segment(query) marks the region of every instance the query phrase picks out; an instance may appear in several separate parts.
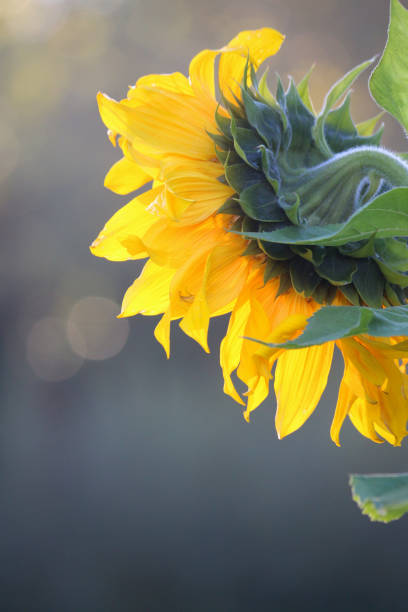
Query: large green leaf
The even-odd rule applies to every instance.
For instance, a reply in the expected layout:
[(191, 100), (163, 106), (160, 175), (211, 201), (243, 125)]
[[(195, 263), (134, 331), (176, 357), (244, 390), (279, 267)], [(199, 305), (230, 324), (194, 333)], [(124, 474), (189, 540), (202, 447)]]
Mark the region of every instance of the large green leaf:
[[(354, 306), (324, 306), (308, 319), (308, 323), (303, 333), (298, 337), (281, 344), (266, 343), (261, 339), (250, 338), (252, 340), (271, 347), (278, 346), (287, 349), (303, 348), (356, 335), (365, 334), (377, 337), (408, 336), (408, 306), (392, 306), (385, 309)], [(408, 340), (395, 345), (408, 351)]]
[(408, 236), (408, 187), (399, 187), (382, 194), (359, 209), (344, 223), (317, 226), (305, 225), (293, 226), (268, 232), (255, 232), (245, 236), (282, 244), (338, 246), (351, 242), (369, 238), (375, 233), (376, 238), (384, 238), (402, 236)]
[(368, 515), (373, 521), (380, 521), (386, 523), (398, 519), (408, 512), (408, 473), (402, 473), (400, 474), (360, 475), (352, 475), (350, 478), (350, 483), (353, 499), (358, 505), (364, 514)]
[(390, 20), (387, 43), (381, 59), (371, 76), (369, 84), (372, 95), (378, 104), (394, 116), (408, 132), (408, 12), (398, 0), (391, 0)]

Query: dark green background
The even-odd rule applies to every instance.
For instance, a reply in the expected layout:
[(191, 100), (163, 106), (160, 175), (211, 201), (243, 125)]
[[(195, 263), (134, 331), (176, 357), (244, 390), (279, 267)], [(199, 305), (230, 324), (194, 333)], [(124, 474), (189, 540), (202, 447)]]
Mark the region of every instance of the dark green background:
[[(151, 72), (186, 71), (190, 58), (203, 47), (218, 48), (243, 29), (271, 25), (288, 34), (282, 51), (271, 63), (272, 70), (298, 79), (316, 61), (311, 91), (319, 107), (326, 89), (349, 68), (381, 51), (386, 41), (387, 0), (250, 0), (96, 1), (2, 0), (0, 7), (0, 168), (0, 195), (2, 360), (0, 427), (0, 608), (5, 611), (78, 612), (165, 612), (322, 611), (390, 612), (407, 610), (406, 574), (407, 518), (387, 526), (369, 523), (352, 502), (346, 479), (351, 472), (407, 471), (408, 450), (374, 445), (345, 424), (339, 449), (328, 439), (341, 369), (340, 359), (317, 411), (300, 431), (279, 443), (274, 428), (274, 399), (257, 409), (250, 426), (243, 420), (240, 407), (223, 394), (217, 349), (227, 321), (221, 318), (211, 324), (209, 356), (174, 327), (172, 358), (168, 363), (152, 335), (156, 319), (132, 318), (129, 340), (119, 356), (102, 361), (86, 361), (77, 374), (63, 382), (46, 382), (35, 375), (27, 360), (27, 339), (36, 321), (50, 315), (65, 320), (76, 301), (87, 296), (102, 296), (118, 301), (140, 268), (140, 263), (115, 264), (91, 257), (87, 246), (113, 212), (130, 198), (116, 196), (103, 189), (103, 175), (118, 156), (108, 143), (94, 98), (98, 88), (119, 99), (139, 76)], [(355, 88), (354, 113), (359, 121), (376, 112), (363, 77)], [(407, 148), (397, 124), (387, 119), (385, 144), (397, 150)]]

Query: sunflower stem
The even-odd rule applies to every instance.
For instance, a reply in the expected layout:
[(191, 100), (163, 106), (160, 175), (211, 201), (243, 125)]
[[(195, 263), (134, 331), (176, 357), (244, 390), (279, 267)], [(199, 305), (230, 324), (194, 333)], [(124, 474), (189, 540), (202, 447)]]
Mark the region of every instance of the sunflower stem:
[(284, 179), (284, 188), (297, 193), (301, 201), (300, 212), (303, 222), (313, 224), (326, 223), (336, 223), (346, 220), (350, 215), (380, 192), (401, 186), (408, 186), (408, 165), (394, 154), (380, 147), (365, 146), (351, 149), (335, 155), (330, 159), (299, 174), (286, 175)]

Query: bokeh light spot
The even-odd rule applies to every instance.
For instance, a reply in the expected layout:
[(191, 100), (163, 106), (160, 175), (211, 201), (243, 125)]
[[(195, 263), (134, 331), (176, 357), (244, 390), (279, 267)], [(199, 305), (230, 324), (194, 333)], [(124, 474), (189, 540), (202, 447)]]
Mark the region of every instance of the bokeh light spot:
[(20, 152), (20, 148), (18, 140), (14, 130), (12, 126), (4, 121), (0, 120), (0, 183), (10, 174), (15, 170), (19, 162)]
[(129, 332), (129, 323), (125, 320), (116, 318), (120, 310), (118, 304), (107, 298), (89, 296), (78, 301), (73, 307), (67, 320), (67, 333), (68, 339), (74, 352), (83, 358), (95, 360), (103, 360), (117, 355), (125, 346)]
[(73, 352), (67, 340), (64, 321), (54, 317), (46, 317), (37, 321), (31, 329), (27, 337), (26, 352), (27, 359), (32, 369), (37, 376), (45, 381), (56, 382), (69, 379), (77, 373), (83, 363), (83, 359)]

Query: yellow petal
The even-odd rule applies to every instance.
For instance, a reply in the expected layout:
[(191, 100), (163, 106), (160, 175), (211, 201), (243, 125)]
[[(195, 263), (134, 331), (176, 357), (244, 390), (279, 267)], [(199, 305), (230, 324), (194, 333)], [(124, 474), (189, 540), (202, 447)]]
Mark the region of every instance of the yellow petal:
[(165, 190), (165, 195), (167, 216), (174, 221), (178, 221), (181, 217), (190, 204), (188, 201), (178, 197), (166, 187)]
[(151, 88), (161, 89), (187, 95), (194, 95), (192, 89), (187, 77), (181, 73), (176, 72), (169, 74), (153, 74), (144, 76), (138, 79), (136, 83), (136, 87), (134, 88), (130, 88), (128, 96), (131, 100), (135, 93), (135, 88)]
[(301, 349), (289, 350), (279, 357), (275, 374), (275, 389), (277, 400), (277, 411), (275, 421), (279, 439), (299, 429), (313, 412), (326, 386), (331, 365), (334, 346), (333, 341), (322, 345)]
[[(271, 323), (263, 306), (256, 298), (253, 294), (251, 297), (251, 312), (245, 329), (244, 336), (250, 338), (264, 338), (269, 334)], [(238, 377), (246, 384), (249, 390), (252, 388), (253, 383), (258, 380), (260, 373), (258, 370), (257, 365), (253, 358), (259, 347), (256, 343), (248, 340), (244, 340), (241, 352), (240, 363), (237, 372)]]
[(160, 178), (165, 184), (168, 190), (187, 203), (184, 211), (180, 211), (177, 221), (181, 225), (193, 225), (199, 223), (214, 214), (234, 192), (232, 188), (222, 183), (218, 179), (224, 172), (222, 165), (217, 161), (200, 161), (177, 157), (168, 157), (162, 162)]
[(182, 226), (191, 226), (200, 223), (216, 213), (219, 208), (224, 204), (228, 196), (222, 195), (215, 195), (211, 198), (203, 198), (192, 203), (182, 212), (178, 218), (178, 223)]
[(215, 108), (215, 59), (221, 54), (219, 70), (219, 82), (221, 90), (228, 96), (230, 90), (233, 90), (235, 94), (239, 94), (239, 90), (248, 56), (256, 69), (268, 57), (275, 54), (279, 49), (284, 39), (282, 34), (270, 28), (264, 28), (257, 30), (241, 32), (224, 47), (217, 50), (204, 50), (197, 54), (190, 63), (189, 72), (191, 85), (197, 96), (205, 98), (212, 112)]
[(243, 249), (242, 239), (237, 236), (230, 235), (226, 240), (226, 244), (221, 244), (215, 247), (212, 252), (209, 261), (209, 267), (206, 288), (206, 295), (210, 313), (213, 314), (227, 305), (237, 298), (247, 278), (248, 272), (248, 262), (246, 258), (240, 256)]
[(170, 326), (171, 320), (168, 311), (166, 311), (160, 320), (156, 327), (154, 331), (154, 335), (156, 339), (163, 347), (166, 354), (168, 360), (170, 356)]
[(138, 259), (147, 257), (147, 253), (143, 243), (142, 238), (145, 233), (154, 223), (158, 221), (158, 218), (147, 206), (153, 203), (155, 199), (161, 192), (162, 188), (155, 188), (135, 198), (119, 210), (113, 216), (107, 223), (90, 247), (91, 251), (94, 255), (114, 261), (121, 261), (131, 259)]
[(180, 323), (180, 328), (189, 336), (198, 342), (207, 353), (209, 353), (208, 341), (207, 340), (210, 315), (206, 299), (205, 290), (205, 280), (190, 307)]
[(243, 248), (238, 246), (242, 240), (238, 237), (225, 234), (224, 243), (211, 249), (211, 245), (207, 244), (197, 250), (176, 272), (170, 287), (171, 317), (177, 318), (185, 315), (201, 287), (206, 270), (207, 258), (211, 253), (206, 289), (206, 297), (209, 309), (212, 315), (231, 303), (236, 299), (245, 280), (247, 272), (247, 263), (244, 258), (238, 257)]
[(398, 362), (388, 351), (384, 352), (378, 349), (379, 344), (377, 340), (373, 341), (365, 335), (354, 339), (344, 339), (338, 343), (344, 357), (346, 366), (344, 380), (357, 399), (352, 405), (349, 411), (350, 418), (354, 426), (365, 436), (377, 443), (382, 442), (379, 435), (393, 445), (399, 445), (402, 439), (407, 435), (406, 426), (408, 417), (407, 394), (407, 375), (399, 370)]
[(146, 249), (150, 256), (157, 264), (177, 268), (181, 266), (198, 251), (206, 247), (212, 248), (225, 238), (225, 232), (222, 228), (218, 228), (215, 223), (213, 217), (200, 224), (192, 226), (187, 230), (179, 224), (163, 218), (149, 229), (144, 236), (143, 241)]
[(185, 261), (181, 267), (176, 270), (170, 286), (170, 310), (172, 319), (183, 317), (187, 312), (201, 286), (206, 264), (210, 249), (206, 245), (203, 248), (198, 250), (192, 257)]
[(243, 415), (246, 421), (250, 423), (250, 414), (268, 397), (269, 391), (269, 384), (270, 376), (259, 376), (256, 380), (252, 385), (250, 392), (248, 392), (248, 398), (246, 410), (244, 411)]
[(146, 315), (154, 315), (163, 313), (168, 310), (169, 302), (169, 289), (172, 278), (174, 275), (174, 270), (158, 266), (149, 259), (145, 265), (140, 275), (128, 289), (125, 294), (122, 305), (121, 317), (133, 316), (140, 313)]
[(380, 386), (384, 381), (386, 375), (383, 368), (376, 357), (369, 349), (369, 347), (362, 342), (360, 338), (346, 338), (338, 342), (338, 344), (341, 348), (343, 355), (347, 357), (354, 368), (362, 377), (376, 386)]
[(224, 393), (231, 396), (234, 400), (243, 405), (246, 405), (236, 390), (231, 378), (231, 374), (239, 365), (242, 346), (244, 341), (243, 337), (245, 328), (251, 311), (250, 294), (251, 286), (246, 285), (242, 291), (232, 312), (226, 334), (221, 343), (220, 350), (220, 363), (222, 368), (224, 380)]
[(374, 351), (374, 354), (382, 365), (383, 369), (386, 374), (386, 379), (382, 386), (377, 389), (377, 401), (380, 407), (380, 420), (377, 420), (375, 426), (377, 432), (390, 442), (389, 435), (384, 435), (389, 432), (394, 436), (394, 440), (393, 444), (400, 445), (402, 440), (407, 434), (408, 407), (407, 398), (407, 375), (401, 372), (396, 361), (378, 351)]
[[(116, 101), (103, 94), (98, 94), (98, 101), (101, 118), (107, 127), (123, 136), (132, 143), (135, 149), (146, 154), (178, 154), (200, 159), (212, 159), (214, 155), (214, 144), (205, 129), (211, 128), (214, 122), (209, 120), (209, 115), (205, 114), (194, 97), (170, 92), (156, 91), (149, 91), (148, 102), (135, 106)], [(135, 89), (135, 95), (140, 95), (139, 89)]]
[(124, 157), (113, 165), (105, 177), (104, 186), (114, 192), (121, 195), (125, 195), (140, 188), (148, 182), (152, 180), (152, 177), (148, 174), (135, 163), (127, 158)]
[(356, 398), (355, 394), (351, 390), (347, 385), (344, 379), (343, 379), (340, 385), (337, 403), (334, 416), (331, 427), (330, 432), (331, 437), (337, 446), (340, 446), (339, 436), (341, 428), (345, 419), (348, 414), (351, 407)]
[(159, 175), (160, 169), (160, 159), (156, 158), (151, 155), (147, 155), (135, 149), (130, 141), (126, 140), (123, 136), (119, 139), (119, 143), (122, 149), (124, 156), (131, 161), (135, 163), (153, 179), (157, 179)]
[(360, 433), (374, 442), (379, 443), (383, 443), (383, 439), (379, 438), (375, 430), (374, 423), (378, 413), (378, 405), (368, 403), (365, 399), (358, 397), (350, 409), (349, 416), (353, 424)]
[(219, 84), (221, 90), (227, 98), (232, 99), (228, 92), (232, 91), (235, 95), (240, 96), (240, 85), (242, 81), (246, 64), (248, 57), (256, 70), (264, 60), (278, 52), (284, 40), (284, 36), (277, 31), (271, 28), (263, 28), (258, 30), (244, 31), (240, 33), (228, 43), (227, 48), (234, 51), (221, 54), (219, 69)]
[(137, 113), (137, 108), (132, 108), (127, 100), (119, 102), (100, 92), (97, 93), (97, 101), (101, 119), (108, 129), (108, 134), (111, 133), (122, 137), (133, 145), (137, 144), (137, 148), (141, 154), (149, 155), (155, 155), (156, 151), (154, 147), (150, 146), (147, 141), (143, 142), (142, 138), (137, 134), (137, 115), (135, 118), (135, 113)]
[[(247, 394), (248, 398), (247, 408), (244, 414), (245, 419), (249, 422), (250, 414), (268, 396), (269, 390), (269, 382), (272, 378), (271, 371), (275, 362), (284, 351), (278, 347), (270, 347), (251, 341), (247, 341), (253, 344), (252, 348), (253, 352), (251, 356), (253, 367), (256, 372), (256, 377), (252, 377)], [(276, 327), (269, 336), (252, 336), (256, 339), (258, 338), (269, 342), (278, 344), (294, 337), (295, 333), (305, 328), (307, 318), (303, 315), (296, 314), (289, 317)]]
[(117, 141), (118, 133), (108, 129), (107, 132), (108, 137), (113, 147), (116, 147), (117, 145)]
[(399, 441), (395, 435), (386, 427), (385, 428), (383, 424), (375, 423), (374, 426), (376, 432), (380, 435), (390, 444), (394, 446), (399, 446), (401, 445), (401, 441)]
[(208, 98), (213, 100), (215, 105), (215, 79), (214, 74), (215, 64), (215, 60), (220, 51), (221, 50), (203, 50), (195, 56), (190, 63), (189, 70), (190, 79), (192, 87), (198, 96), (205, 94), (204, 95)]

